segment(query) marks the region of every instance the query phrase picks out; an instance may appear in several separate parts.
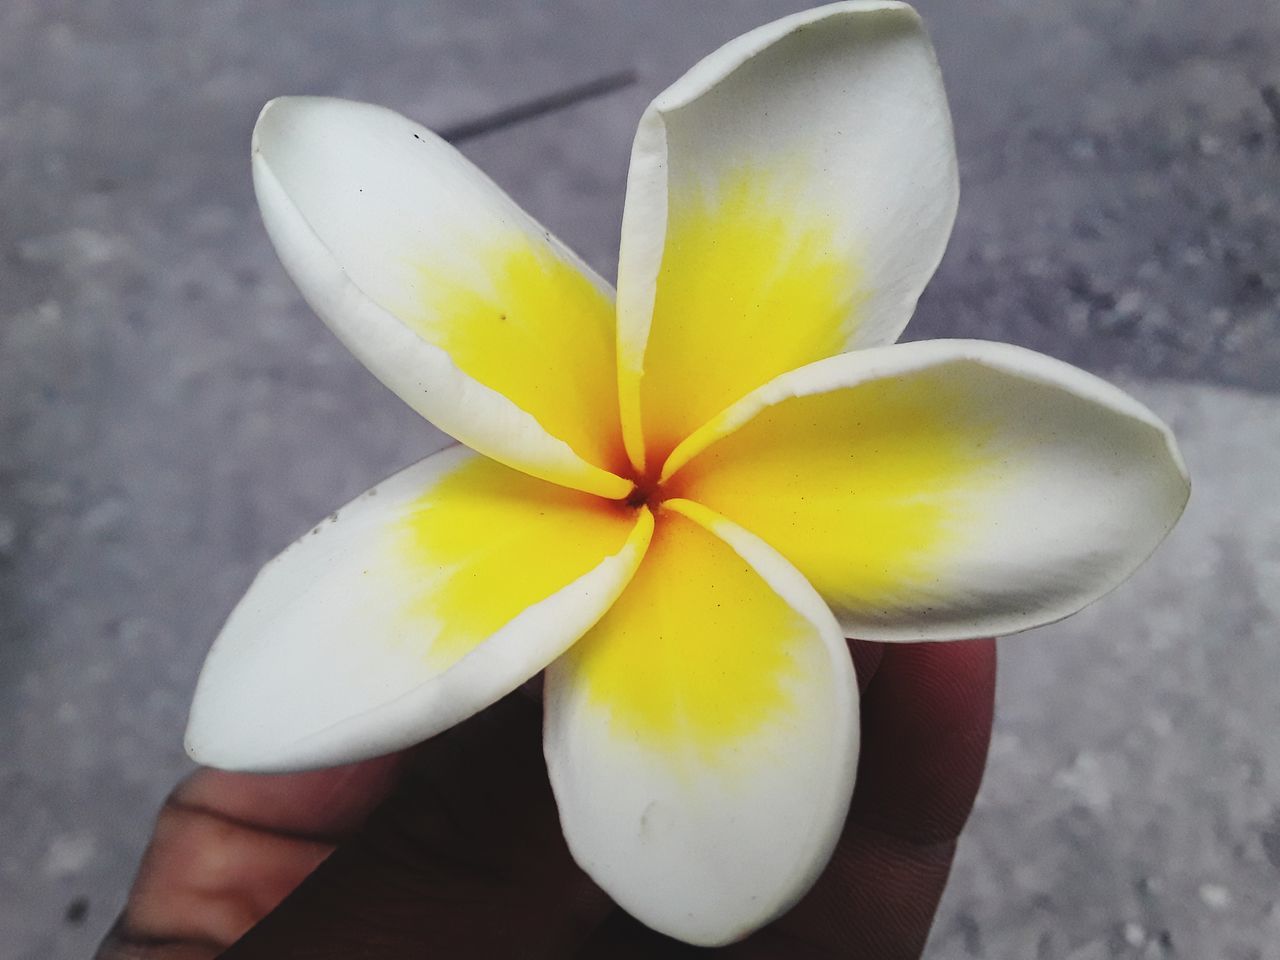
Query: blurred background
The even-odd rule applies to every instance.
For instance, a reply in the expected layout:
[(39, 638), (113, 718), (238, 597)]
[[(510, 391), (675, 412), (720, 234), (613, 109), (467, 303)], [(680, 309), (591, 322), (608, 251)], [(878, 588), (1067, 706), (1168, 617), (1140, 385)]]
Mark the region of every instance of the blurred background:
[[(339, 504), (445, 442), (352, 359), (301, 302), (270, 249), (252, 198), (247, 145), (258, 107), (278, 93), (326, 93), (378, 102), (440, 129), (624, 71), (634, 84), (551, 115), (466, 140), (462, 150), (606, 276), (613, 274), (629, 143), (644, 103), (700, 57), (736, 34), (802, 5), (780, 2), (345, 2), (81, 0), (6, 0), (0, 7), (0, 958), (86, 957), (118, 911), (162, 795), (190, 768), (179, 742), (197, 669), (218, 627), (261, 563)], [(961, 212), (949, 251), (907, 337), (974, 336), (1029, 345), (1114, 379), (1174, 425), (1194, 478), (1193, 500), (1180, 527), (1134, 580), (1072, 620), (1003, 642), (997, 726), (986, 780), (931, 941), (929, 957), (1280, 959), (1280, 503), (1280, 34), (1276, 0), (1208, 4), (1174, 0), (922, 0), (951, 96), (962, 174)]]

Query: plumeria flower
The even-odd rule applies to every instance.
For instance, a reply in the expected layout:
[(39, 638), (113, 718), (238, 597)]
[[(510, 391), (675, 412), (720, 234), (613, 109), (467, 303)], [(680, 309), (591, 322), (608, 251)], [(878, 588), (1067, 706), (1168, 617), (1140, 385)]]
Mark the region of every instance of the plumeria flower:
[(545, 753), (566, 840), (579, 865), (625, 909), (653, 928), (698, 945), (731, 942), (780, 915), (811, 886), (829, 858), (849, 807), (858, 753), (858, 693), (845, 635), (894, 642), (968, 638), (1023, 630), (1067, 616), (1120, 584), (1176, 523), (1189, 483), (1169, 430), (1139, 402), (1086, 372), (1012, 345), (963, 340), (894, 344), (943, 252), (957, 207), (957, 166), (937, 62), (916, 13), (903, 3), (853, 0), (788, 17), (737, 38), (699, 63), (644, 111), (632, 151), (616, 293), (449, 145), (422, 127), (380, 107), (331, 99), (286, 97), (266, 105), (253, 135), (253, 175), (265, 223), (284, 264), (315, 311), (387, 387), (461, 443), (402, 471), (334, 514), (264, 567), (215, 642), (195, 692), (187, 748), (199, 762), (236, 770), (285, 771), (339, 764), (404, 748), (460, 722), (545, 670)]

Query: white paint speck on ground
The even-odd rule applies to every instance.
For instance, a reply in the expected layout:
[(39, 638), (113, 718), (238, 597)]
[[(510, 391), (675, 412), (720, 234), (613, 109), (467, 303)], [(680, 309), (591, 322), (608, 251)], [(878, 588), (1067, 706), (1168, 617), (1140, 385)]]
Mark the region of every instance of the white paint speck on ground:
[(1133, 922), (1125, 923), (1123, 931), (1124, 938), (1127, 944), (1134, 947), (1140, 946), (1146, 941), (1146, 932), (1141, 925)]
[(93, 838), (85, 833), (55, 836), (49, 846), (42, 865), (42, 871), (48, 879), (61, 879), (73, 876), (81, 872), (92, 860), (96, 851), (96, 845)]
[(1202, 902), (1213, 910), (1223, 910), (1230, 906), (1232, 898), (1229, 889), (1219, 884), (1202, 884), (1199, 889), (1199, 895)]

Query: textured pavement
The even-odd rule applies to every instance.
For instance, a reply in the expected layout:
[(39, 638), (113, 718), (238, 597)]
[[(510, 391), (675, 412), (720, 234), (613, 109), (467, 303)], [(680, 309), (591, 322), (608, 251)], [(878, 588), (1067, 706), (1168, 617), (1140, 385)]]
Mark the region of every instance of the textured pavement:
[[(644, 102), (719, 42), (799, 5), (761, 2), (317, 3), (11, 0), (0, 6), (0, 959), (85, 957), (118, 909), (159, 799), (188, 767), (179, 740), (196, 671), (219, 624), (261, 563), (337, 505), (444, 442), (352, 360), (304, 306), (276, 263), (253, 206), (247, 160), (249, 134), (260, 103), (279, 93), (327, 93), (372, 100), (441, 127), (625, 68), (638, 72), (635, 87), (466, 144), (464, 151), (607, 276), (613, 272), (629, 141)], [(1117, 380), (1174, 425), (1193, 475), (1193, 500), (1179, 529), (1135, 579), (1073, 620), (1003, 642), (998, 721), (988, 775), (931, 942), (929, 957), (1280, 959), (1280, 505), (1272, 488), (1280, 469), (1280, 24), (1273, 0), (1236, 0), (1231, 5), (1109, 0), (922, 2), (949, 86), (963, 175), (956, 236), (907, 336), (977, 336), (1029, 345)]]

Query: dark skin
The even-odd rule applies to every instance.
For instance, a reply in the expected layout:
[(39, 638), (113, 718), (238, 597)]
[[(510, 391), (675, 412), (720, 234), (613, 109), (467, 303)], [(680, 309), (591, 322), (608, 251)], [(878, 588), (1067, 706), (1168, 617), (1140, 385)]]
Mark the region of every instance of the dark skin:
[[(164, 805), (124, 913), (99, 950), (98, 960), (279, 960), (386, 960), (469, 957), (572, 958), (677, 958), (708, 953), (655, 934), (623, 913), (573, 862), (563, 841), (541, 751), (541, 706), (516, 693), (458, 727), (406, 753), (316, 773), (268, 776), (200, 770), (179, 785)], [(919, 958), (982, 775), (991, 731), (995, 676), (995, 642), (977, 640), (938, 644), (879, 644), (849, 641), (862, 690), (862, 747), (852, 808), (832, 860), (812, 890), (788, 914), (720, 953), (727, 958), (861, 958), (891, 960)]]

